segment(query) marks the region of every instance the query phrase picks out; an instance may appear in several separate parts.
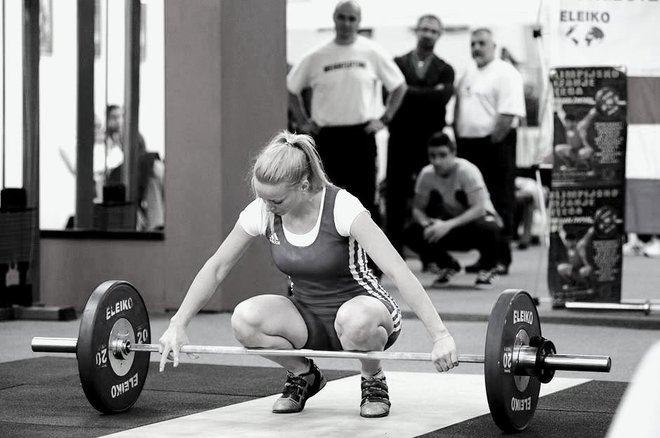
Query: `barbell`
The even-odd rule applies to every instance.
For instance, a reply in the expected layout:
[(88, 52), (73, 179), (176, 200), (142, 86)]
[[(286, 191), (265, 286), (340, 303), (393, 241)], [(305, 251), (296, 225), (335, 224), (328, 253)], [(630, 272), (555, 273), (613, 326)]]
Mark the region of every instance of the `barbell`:
[[(78, 338), (34, 337), (31, 345), (33, 352), (76, 353), (79, 373), (84, 393), (92, 406), (102, 413), (114, 414), (128, 410), (138, 399), (148, 373), (150, 352), (158, 352), (158, 344), (150, 344), (151, 333), (148, 315), (144, 302), (136, 288), (126, 281), (106, 281), (96, 288), (88, 300), (81, 318)], [(522, 431), (528, 426), (536, 410), (541, 384), (550, 382), (557, 370), (609, 372), (611, 365), (610, 356), (557, 354), (553, 343), (542, 337), (538, 314), (532, 297), (526, 291), (509, 289), (500, 294), (489, 316), (484, 355), (458, 355), (459, 362), (484, 364), (485, 386), (490, 413), (495, 423), (505, 432)], [(249, 349), (238, 347), (194, 345), (183, 345), (181, 353), (274, 356), (289, 356), (327, 358), (431, 361), (430, 353), (372, 351), (326, 351), (302, 349), (287, 350), (275, 349)]]

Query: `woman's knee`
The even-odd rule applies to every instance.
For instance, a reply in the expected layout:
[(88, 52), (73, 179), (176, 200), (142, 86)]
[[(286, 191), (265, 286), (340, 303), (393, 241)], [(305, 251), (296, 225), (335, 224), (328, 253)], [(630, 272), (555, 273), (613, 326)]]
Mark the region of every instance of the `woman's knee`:
[(392, 323), (390, 318), (387, 318), (387, 312), (383, 304), (374, 298), (370, 297), (357, 297), (352, 300), (357, 300), (350, 304), (346, 304), (339, 309), (335, 321), (335, 329), (340, 340), (344, 348), (355, 349), (382, 349), (387, 341), (387, 337), (392, 330)]
[(307, 340), (307, 329), (304, 321), (299, 312), (288, 298), (278, 295), (260, 295), (239, 303), (232, 314), (231, 323), (235, 338), (246, 347), (279, 348), (300, 348)]
[(245, 341), (249, 343), (257, 337), (266, 334), (273, 334), (280, 331), (279, 328), (282, 324), (279, 321), (280, 314), (285, 319), (286, 309), (280, 301), (284, 300), (289, 301), (285, 297), (261, 295), (253, 297), (242, 302), (237, 305), (234, 310), (231, 319), (231, 323), (234, 334), (237, 340), (245, 345)]
[(247, 340), (251, 339), (256, 333), (258, 333), (263, 320), (263, 312), (258, 304), (254, 303), (252, 299), (248, 299), (238, 304), (235, 308), (231, 317), (231, 324), (234, 335), (238, 341), (242, 343)]

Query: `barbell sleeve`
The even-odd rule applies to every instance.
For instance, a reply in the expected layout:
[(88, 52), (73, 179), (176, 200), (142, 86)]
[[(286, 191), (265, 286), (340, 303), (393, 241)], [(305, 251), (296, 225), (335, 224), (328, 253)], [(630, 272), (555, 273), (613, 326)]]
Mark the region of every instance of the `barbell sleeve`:
[(42, 352), (65, 353), (76, 353), (77, 345), (77, 338), (68, 338), (46, 337), (33, 337), (31, 344), (32, 352)]
[(609, 372), (611, 370), (611, 358), (608, 356), (560, 354), (552, 354), (546, 356), (543, 360), (543, 367), (549, 369), (555, 370), (574, 371)]
[(564, 371), (606, 372), (609, 372), (611, 368), (611, 359), (609, 356), (551, 353), (540, 356), (540, 363), (537, 363), (538, 348), (528, 346), (520, 346), (515, 350), (514, 361), (514, 368), (522, 370), (532, 369), (538, 367), (545, 370)]

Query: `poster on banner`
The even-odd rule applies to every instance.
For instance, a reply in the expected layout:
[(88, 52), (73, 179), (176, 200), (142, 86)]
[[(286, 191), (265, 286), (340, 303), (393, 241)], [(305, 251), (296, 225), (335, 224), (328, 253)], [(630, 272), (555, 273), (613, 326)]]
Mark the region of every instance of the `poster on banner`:
[(553, 188), (550, 197), (550, 246), (548, 282), (554, 304), (558, 304), (567, 301), (619, 302), (621, 293), (622, 256), (621, 249), (621, 238), (623, 231), (623, 190), (617, 185), (603, 188)]
[(625, 177), (625, 152), (627, 131), (626, 78), (625, 72), (621, 69), (609, 67), (576, 67), (552, 69), (550, 74), (554, 97), (553, 183), (563, 186), (587, 184), (618, 184), (623, 182)]
[(625, 168), (627, 129), (626, 73), (621, 67), (566, 67), (551, 69), (550, 76), (554, 97), (554, 122), (552, 192), (550, 198), (550, 240), (548, 274), (548, 285), (555, 305), (568, 301), (620, 302), (622, 276), (621, 265), (622, 260), (621, 245), (624, 234)]

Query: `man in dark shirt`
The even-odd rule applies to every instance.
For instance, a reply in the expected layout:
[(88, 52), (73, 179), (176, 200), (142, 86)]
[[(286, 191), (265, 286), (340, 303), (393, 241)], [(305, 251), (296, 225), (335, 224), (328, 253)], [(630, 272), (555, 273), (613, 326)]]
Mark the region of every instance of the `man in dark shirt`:
[(442, 25), (440, 19), (433, 15), (425, 15), (419, 18), (415, 31), (417, 38), (417, 47), (405, 55), (395, 58), (395, 62), (403, 73), (408, 87), (402, 103), (388, 126), (389, 134), (386, 187), (386, 231), (394, 247), (401, 253), (403, 245), (403, 229), (411, 214), (411, 204), (415, 179), (421, 168), (428, 164), (427, 143), (433, 133), (441, 131), (445, 126), (446, 105), (453, 93), (454, 71), (450, 65), (434, 54), (434, 47), (442, 32)]

